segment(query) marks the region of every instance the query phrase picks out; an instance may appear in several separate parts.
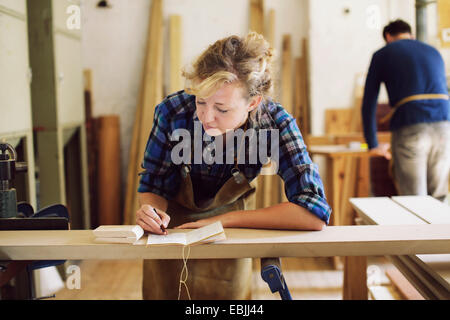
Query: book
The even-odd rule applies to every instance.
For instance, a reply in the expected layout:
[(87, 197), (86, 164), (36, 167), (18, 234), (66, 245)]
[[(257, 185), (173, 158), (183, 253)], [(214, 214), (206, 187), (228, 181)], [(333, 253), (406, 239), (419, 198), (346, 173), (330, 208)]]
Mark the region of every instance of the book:
[(185, 232), (171, 232), (167, 235), (163, 235), (149, 234), (147, 241), (147, 245), (192, 245), (202, 243), (208, 243), (221, 240), (225, 240), (226, 236), (221, 221), (216, 222), (208, 225), (191, 231)]
[(96, 242), (113, 243), (133, 243), (140, 239), (144, 234), (144, 230), (138, 225), (102, 225), (92, 231), (96, 238), (95, 239)]

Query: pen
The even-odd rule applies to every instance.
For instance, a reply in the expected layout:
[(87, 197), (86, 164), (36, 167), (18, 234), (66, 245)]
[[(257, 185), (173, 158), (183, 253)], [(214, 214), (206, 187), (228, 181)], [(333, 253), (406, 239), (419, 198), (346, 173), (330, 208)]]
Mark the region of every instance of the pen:
[[(166, 230), (163, 224), (161, 224), (160, 227), (161, 231), (165, 233), (166, 231)], [(158, 215), (155, 208), (153, 208), (154, 213)]]

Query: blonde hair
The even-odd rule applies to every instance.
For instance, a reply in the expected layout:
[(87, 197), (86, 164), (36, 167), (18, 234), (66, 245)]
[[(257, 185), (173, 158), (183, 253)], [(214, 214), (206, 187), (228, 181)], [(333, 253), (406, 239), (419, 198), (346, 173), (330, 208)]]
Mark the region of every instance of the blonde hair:
[(273, 83), (271, 71), (272, 66), (273, 50), (263, 36), (255, 32), (249, 32), (246, 37), (232, 36), (217, 41), (206, 49), (191, 66), (191, 70), (183, 69), (183, 75), (186, 80), (185, 87), (185, 91), (189, 94), (205, 97), (209, 97), (224, 84), (239, 81), (247, 93), (247, 98), (259, 95), (263, 97), (263, 99), (271, 96), (273, 88)]

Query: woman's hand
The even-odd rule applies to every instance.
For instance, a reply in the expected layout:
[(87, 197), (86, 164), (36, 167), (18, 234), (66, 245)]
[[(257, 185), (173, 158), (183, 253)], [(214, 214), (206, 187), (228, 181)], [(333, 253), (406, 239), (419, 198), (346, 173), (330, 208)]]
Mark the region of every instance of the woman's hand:
[(141, 208), (137, 211), (136, 216), (136, 223), (140, 226), (145, 230), (155, 234), (164, 235), (168, 234), (168, 232), (162, 230), (161, 225), (165, 228), (167, 228), (171, 217), (164, 212), (160, 210), (154, 208), (150, 205), (146, 204), (141, 206)]

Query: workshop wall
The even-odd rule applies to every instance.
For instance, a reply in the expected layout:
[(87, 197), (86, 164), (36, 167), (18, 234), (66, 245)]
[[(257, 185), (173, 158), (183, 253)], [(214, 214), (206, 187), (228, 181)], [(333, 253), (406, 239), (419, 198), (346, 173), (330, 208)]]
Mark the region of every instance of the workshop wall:
[[(359, 84), (364, 85), (365, 77), (373, 53), (385, 45), (382, 36), (382, 28), (391, 20), (400, 18), (410, 23), (415, 30), (415, 13), (414, 0), (391, 1), (387, 0), (341, 0), (337, 1), (323, 0), (310, 0), (309, 15), (310, 26), (309, 30), (310, 48), (310, 87), (312, 134), (317, 135), (324, 134), (324, 114), (326, 109), (348, 108), (353, 106), (357, 74), (363, 74)], [(384, 89), (380, 96), (380, 102), (388, 100)]]
[[(124, 1), (120, 0), (109, 0), (111, 8), (97, 8), (98, 0), (83, 0), (82, 5), (83, 58), (84, 68), (92, 69), (93, 115), (120, 114), (122, 157), (122, 180), (125, 185), (128, 160), (128, 153), (131, 140), (135, 111), (139, 96), (147, 35), (147, 30), (151, 1), (147, 0)], [(165, 52), (168, 53), (168, 16), (174, 14), (182, 15), (183, 41), (183, 64), (189, 63), (209, 45), (219, 39), (232, 34), (244, 35), (248, 32), (249, 20), (249, 1), (237, 0), (191, 0), (187, 1), (177, 0), (164, 0), (165, 40)], [(265, 11), (276, 9), (275, 36), (275, 45), (280, 57), (282, 36), (285, 32), (291, 34), (294, 57), (299, 56), (301, 51), (301, 38), (307, 36), (308, 30), (307, 14), (308, 0), (266, 0)], [(169, 70), (166, 66), (164, 83), (168, 88), (169, 78)], [(275, 64), (279, 67), (280, 63), (279, 58)]]
[[(363, 85), (372, 54), (384, 45), (381, 30), (390, 20), (401, 18), (409, 22), (415, 31), (415, 0), (265, 0), (265, 12), (272, 8), (276, 11), (275, 34), (275, 47), (280, 57), (282, 34), (291, 33), (294, 57), (299, 56), (301, 51), (301, 38), (309, 37), (311, 122), (313, 135), (324, 134), (324, 114), (326, 109), (352, 107), (357, 74), (362, 74), (359, 84)], [(110, 8), (97, 8), (98, 0), (82, 0), (83, 66), (92, 70), (93, 115), (120, 114), (122, 157), (122, 180), (125, 184), (133, 121), (140, 90), (151, 0), (135, 0), (131, 1), (109, 0)], [(199, 53), (216, 40), (231, 34), (245, 35), (248, 30), (249, 20), (249, 1), (237, 0), (164, 0), (165, 40), (164, 49), (168, 60), (168, 16), (174, 14), (182, 15), (183, 41), (182, 59), (184, 66), (192, 61)], [(436, 45), (437, 38), (435, 6), (431, 5), (428, 11), (430, 44)], [(450, 59), (450, 50), (441, 50), (448, 67)], [(169, 83), (169, 66), (165, 63), (165, 88)], [(387, 102), (386, 91), (382, 88), (380, 102)], [(280, 68), (279, 58), (275, 65)]]

